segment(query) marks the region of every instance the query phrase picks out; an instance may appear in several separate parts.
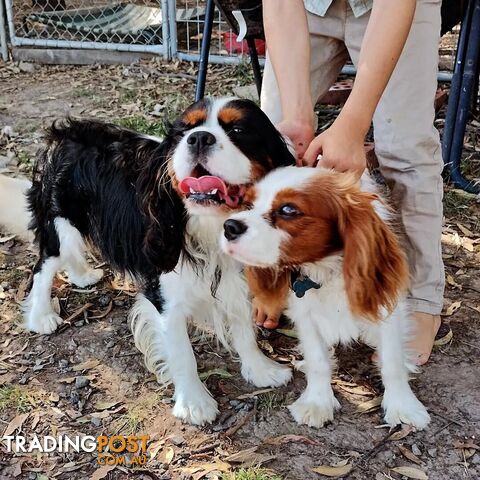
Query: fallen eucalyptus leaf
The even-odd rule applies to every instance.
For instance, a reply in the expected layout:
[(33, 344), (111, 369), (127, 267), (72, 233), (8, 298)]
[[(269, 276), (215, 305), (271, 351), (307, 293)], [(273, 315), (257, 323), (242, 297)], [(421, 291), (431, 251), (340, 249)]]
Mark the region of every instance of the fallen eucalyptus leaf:
[(434, 341), (434, 345), (437, 346), (442, 346), (446, 345), (451, 342), (451, 341), (453, 337), (453, 333), (451, 329), (450, 329), (448, 333), (444, 336)]
[(406, 467), (398, 467), (392, 468), (392, 472), (393, 471), (408, 478), (415, 480), (428, 480), (428, 478), (427, 474), (423, 471), (419, 469), (412, 467), (404, 466)]
[(312, 468), (312, 471), (331, 478), (339, 478), (346, 475), (350, 472), (352, 468), (352, 464), (348, 464), (341, 466), (321, 466)]

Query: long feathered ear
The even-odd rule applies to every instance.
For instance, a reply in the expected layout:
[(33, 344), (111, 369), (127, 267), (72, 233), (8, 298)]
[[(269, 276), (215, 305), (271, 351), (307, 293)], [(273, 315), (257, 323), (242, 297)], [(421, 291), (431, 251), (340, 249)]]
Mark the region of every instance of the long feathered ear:
[(184, 245), (184, 235), (187, 215), (182, 201), (173, 187), (171, 178), (169, 174), (169, 156), (173, 145), (171, 137), (167, 135), (166, 139), (146, 155), (146, 161), (138, 178), (137, 187), (140, 197), (141, 204), (146, 218), (146, 230), (142, 250), (154, 270), (160, 273), (173, 270), (177, 264)]
[(256, 306), (261, 307), (269, 319), (278, 319), (286, 307), (289, 290), (289, 271), (285, 270), (280, 272), (273, 269), (260, 268), (254, 267), (245, 267), (245, 274), (250, 291), (255, 300)]
[(347, 200), (339, 217), (339, 232), (344, 244), (344, 258), (343, 271), (347, 296), (351, 311), (356, 315), (373, 321), (380, 320), (382, 316), (382, 307), (391, 313), (396, 306), (399, 296), (408, 286), (409, 276), (407, 263), (397, 237), (388, 225), (378, 216), (371, 202), (378, 198), (375, 194), (357, 191), (346, 195)]

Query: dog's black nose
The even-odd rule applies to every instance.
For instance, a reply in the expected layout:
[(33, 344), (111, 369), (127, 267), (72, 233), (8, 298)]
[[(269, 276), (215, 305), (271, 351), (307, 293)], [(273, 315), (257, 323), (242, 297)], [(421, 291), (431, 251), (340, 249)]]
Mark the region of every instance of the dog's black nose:
[(224, 221), (224, 235), (227, 240), (231, 241), (237, 239), (241, 235), (246, 232), (248, 228), (246, 224), (238, 220), (231, 219)]
[(209, 132), (205, 131), (197, 131), (190, 134), (187, 139), (187, 143), (191, 146), (192, 149), (196, 150), (197, 153), (208, 148), (216, 143), (216, 137)]

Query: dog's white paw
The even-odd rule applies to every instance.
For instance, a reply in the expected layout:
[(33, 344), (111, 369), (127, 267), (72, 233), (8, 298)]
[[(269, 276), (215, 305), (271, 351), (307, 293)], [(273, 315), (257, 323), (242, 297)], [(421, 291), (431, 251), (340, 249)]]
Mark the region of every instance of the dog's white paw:
[(173, 415), (188, 423), (201, 426), (214, 421), (219, 412), (217, 403), (208, 392), (205, 388), (194, 393), (189, 391), (186, 395), (176, 395), (176, 401), (173, 410)]
[(33, 311), (29, 315), (26, 322), (26, 328), (30, 331), (35, 332), (41, 334), (50, 334), (54, 332), (63, 322), (62, 318), (53, 312), (42, 315), (35, 315)]
[(77, 274), (68, 272), (69, 276), (69, 280), (78, 287), (83, 288), (98, 283), (103, 277), (104, 273), (103, 269), (90, 269), (82, 274)]
[(425, 407), (415, 396), (412, 391), (407, 395), (400, 395), (393, 397), (388, 397), (385, 395), (382, 403), (385, 413), (385, 422), (392, 426), (400, 424), (406, 424), (414, 426), (418, 431), (423, 429), (430, 423), (430, 416)]
[(322, 396), (318, 396), (314, 397), (307, 393), (302, 394), (298, 400), (288, 407), (293, 417), (298, 424), (304, 424), (310, 427), (320, 428), (326, 423), (333, 420), (335, 410), (340, 409), (340, 405), (332, 391)]
[(241, 372), (244, 379), (248, 382), (258, 387), (274, 387), (284, 385), (290, 381), (292, 373), (289, 367), (280, 364), (266, 357), (262, 356), (260, 360), (251, 364), (242, 364)]

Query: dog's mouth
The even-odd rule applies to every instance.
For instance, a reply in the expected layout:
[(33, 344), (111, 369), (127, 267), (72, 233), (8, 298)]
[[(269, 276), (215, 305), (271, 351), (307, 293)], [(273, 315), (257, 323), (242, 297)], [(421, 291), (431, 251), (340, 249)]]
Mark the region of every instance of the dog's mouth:
[(191, 176), (187, 177), (180, 181), (179, 186), (180, 190), (190, 201), (207, 206), (212, 205), (225, 205), (231, 208), (237, 208), (242, 204), (246, 190), (246, 185), (232, 185), (228, 184), (218, 176), (211, 175), (204, 167), (198, 165), (192, 172)]

